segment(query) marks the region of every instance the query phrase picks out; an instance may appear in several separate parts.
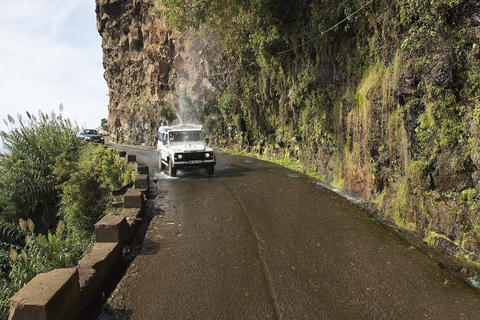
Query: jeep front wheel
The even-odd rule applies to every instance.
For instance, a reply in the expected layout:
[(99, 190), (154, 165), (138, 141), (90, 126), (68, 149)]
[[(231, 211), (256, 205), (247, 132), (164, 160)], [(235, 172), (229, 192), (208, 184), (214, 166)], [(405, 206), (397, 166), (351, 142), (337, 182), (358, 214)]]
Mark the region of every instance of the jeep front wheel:
[(169, 171), (169, 175), (172, 177), (176, 177), (177, 171), (177, 169), (172, 167), (174, 166), (173, 165), (171, 159), (169, 162), (169, 168), (168, 166)]
[(209, 165), (211, 166), (206, 167), (206, 171), (208, 175), (214, 175), (214, 165)]
[(159, 161), (158, 159), (159, 163), (159, 167), (161, 171), (165, 170), (166, 166), (165, 165), (162, 161), (162, 159), (159, 155)]

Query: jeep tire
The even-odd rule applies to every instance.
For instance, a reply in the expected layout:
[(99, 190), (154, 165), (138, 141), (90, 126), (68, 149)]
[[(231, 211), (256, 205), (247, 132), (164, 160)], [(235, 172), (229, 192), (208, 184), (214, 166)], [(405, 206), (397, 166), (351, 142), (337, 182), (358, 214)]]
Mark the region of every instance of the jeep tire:
[(206, 171), (208, 175), (214, 175), (214, 165), (211, 165), (206, 167)]
[(166, 166), (165, 165), (162, 161), (162, 159), (160, 155), (160, 153), (158, 159), (159, 163), (159, 167), (161, 171), (165, 170)]
[(169, 175), (172, 177), (176, 177), (177, 173), (177, 169), (173, 167), (172, 161), (170, 159), (168, 168), (169, 170)]

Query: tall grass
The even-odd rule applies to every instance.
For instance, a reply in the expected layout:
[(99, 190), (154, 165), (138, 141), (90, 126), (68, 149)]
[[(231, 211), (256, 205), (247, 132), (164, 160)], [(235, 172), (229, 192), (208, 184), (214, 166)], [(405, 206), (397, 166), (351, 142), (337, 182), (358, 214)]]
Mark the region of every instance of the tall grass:
[(8, 318), (9, 298), (36, 275), (57, 268), (73, 267), (82, 256), (92, 247), (94, 239), (94, 225), (103, 215), (107, 209), (111, 199), (111, 191), (132, 179), (132, 168), (103, 147), (81, 142), (74, 136), (79, 128), (68, 120), (54, 114), (47, 115), (40, 112), (37, 118), (28, 113), (25, 122), (20, 115), (15, 121), (10, 115), (6, 123), (10, 131), (0, 133), (6, 153), (0, 155), (0, 318)]
[(27, 118), (25, 122), (19, 114), (17, 122), (9, 115), (9, 123), (5, 121), (9, 128), (9, 133), (1, 132), (1, 136), (6, 153), (0, 157), (0, 201), (2, 218), (10, 222), (16, 222), (21, 218), (25, 220), (31, 219), (37, 226), (43, 232), (55, 226), (58, 197), (55, 179), (52, 175), (52, 170), (56, 157), (63, 154), (72, 161), (75, 157), (80, 142), (74, 137), (78, 128), (67, 119), (63, 119), (61, 115), (57, 116), (53, 113), (49, 115), (39, 112), (38, 118), (27, 113)]

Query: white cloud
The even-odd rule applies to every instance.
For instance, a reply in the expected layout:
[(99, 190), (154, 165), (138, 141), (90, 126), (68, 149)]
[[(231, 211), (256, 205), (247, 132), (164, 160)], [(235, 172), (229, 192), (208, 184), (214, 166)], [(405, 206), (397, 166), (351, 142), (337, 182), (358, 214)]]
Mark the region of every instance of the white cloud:
[[(80, 126), (97, 127), (102, 119), (108, 117), (108, 90), (103, 76), (101, 38), (96, 29), (95, 0), (7, 0), (6, 4), (2, 4), (0, 15), (0, 120), (6, 119), (8, 113), (14, 117), (19, 113), (25, 118), (25, 110), (36, 115), (39, 109), (46, 113), (54, 111), (58, 114), (58, 106), (62, 103), (64, 107), (63, 116), (77, 122)], [(0, 130), (6, 130), (1, 120)]]

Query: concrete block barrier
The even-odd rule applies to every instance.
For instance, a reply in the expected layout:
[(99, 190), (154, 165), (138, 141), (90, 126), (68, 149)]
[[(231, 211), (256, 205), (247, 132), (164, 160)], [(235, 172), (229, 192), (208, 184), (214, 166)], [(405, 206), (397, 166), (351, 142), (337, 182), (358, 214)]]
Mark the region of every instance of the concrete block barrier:
[(133, 235), (133, 234), (142, 220), (142, 214), (143, 210), (140, 208), (125, 208), (123, 211), (122, 216), (126, 217), (127, 226), (128, 224), (128, 238), (130, 239)]
[(94, 301), (100, 295), (102, 291), (103, 280), (102, 275), (95, 270), (92, 266), (84, 264), (79, 264), (77, 268), (79, 275), (79, 282), (81, 298), (82, 304), (81, 303), (82, 310), (87, 306), (90, 301)]
[(142, 190), (147, 190), (149, 186), (149, 175), (147, 174), (139, 174), (135, 176), (135, 184), (134, 182), (135, 189)]
[(123, 216), (112, 214), (107, 214), (96, 224), (95, 228), (96, 242), (118, 242), (123, 244), (127, 241), (129, 234), (128, 225), (125, 217)]
[(147, 165), (143, 163), (140, 163), (136, 162), (135, 167), (135, 171), (140, 174), (144, 174), (148, 175), (149, 173), (149, 169)]
[[(96, 298), (101, 290), (101, 287), (108, 276), (116, 266), (121, 257), (122, 245), (116, 242), (109, 242), (99, 243), (97, 242), (90, 253), (83, 257), (78, 263), (80, 291), (82, 296), (82, 301), (90, 301)], [(81, 306), (85, 307), (86, 304)]]
[(49, 272), (37, 275), (23, 288), (10, 299), (10, 312), (9, 319), (14, 320), (30, 320), (71, 319), (72, 315), (79, 314), (81, 307), (81, 299), (79, 281), (79, 274), (76, 268), (70, 268), (66, 269), (56, 269)]
[(132, 154), (126, 154), (125, 159), (128, 162), (135, 162), (136, 160), (136, 155)]
[(103, 280), (112, 270), (120, 259), (123, 244), (116, 242), (106, 242), (102, 243), (96, 242), (91, 252), (83, 257), (78, 263), (78, 267), (90, 266)]
[(130, 189), (125, 193), (124, 198), (124, 208), (144, 208), (145, 198), (144, 194), (138, 190)]

